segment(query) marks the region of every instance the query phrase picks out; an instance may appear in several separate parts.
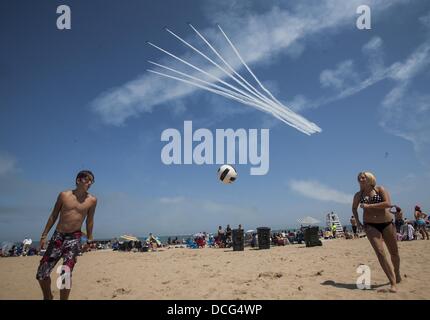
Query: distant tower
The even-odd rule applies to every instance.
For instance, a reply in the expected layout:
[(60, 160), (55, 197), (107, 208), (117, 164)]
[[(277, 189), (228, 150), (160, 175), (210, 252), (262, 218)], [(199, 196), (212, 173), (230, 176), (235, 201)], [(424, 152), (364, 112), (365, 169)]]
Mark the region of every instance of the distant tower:
[(328, 214), (327, 213), (326, 219), (327, 227), (329, 227), (331, 231), (331, 229), (333, 225), (336, 225), (336, 233), (340, 235), (343, 235), (343, 228), (340, 222), (338, 215), (332, 212)]

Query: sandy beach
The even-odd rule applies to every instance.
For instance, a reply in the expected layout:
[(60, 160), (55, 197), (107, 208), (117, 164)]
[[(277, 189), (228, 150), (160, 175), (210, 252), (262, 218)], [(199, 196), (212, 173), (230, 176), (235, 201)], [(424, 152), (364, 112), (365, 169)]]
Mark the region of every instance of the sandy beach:
[[(378, 289), (387, 288), (388, 282), (367, 239), (353, 240), (338, 239), (325, 241), (322, 247), (307, 248), (303, 245), (292, 245), (262, 250), (247, 248), (243, 251), (234, 252), (230, 249), (206, 249), (164, 248), (156, 252), (135, 253), (131, 252), (96, 251), (86, 253), (78, 258), (73, 277), (73, 287), (69, 299), (230, 299), (393, 299), (430, 299), (430, 275), (427, 269), (430, 264), (430, 241), (419, 240), (399, 243), (403, 281), (399, 286), (399, 293), (378, 292)], [(34, 276), (40, 257), (12, 257), (0, 259), (0, 299), (40, 299), (42, 295)], [(372, 290), (359, 290), (356, 286), (356, 280), (360, 275), (355, 271), (360, 264), (368, 265), (371, 270)], [(54, 270), (52, 274), (52, 284), (54, 297), (58, 300), (59, 292), (55, 285), (56, 275)]]

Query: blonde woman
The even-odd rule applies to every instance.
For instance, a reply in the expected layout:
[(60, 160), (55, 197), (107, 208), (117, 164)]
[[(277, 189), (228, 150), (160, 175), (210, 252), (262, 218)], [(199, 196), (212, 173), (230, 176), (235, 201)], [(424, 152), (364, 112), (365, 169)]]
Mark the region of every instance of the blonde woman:
[[(355, 194), (352, 207), (352, 211), (359, 226), (363, 228), (376, 254), (382, 268), (389, 280), (391, 286), (389, 292), (397, 292), (396, 284), (401, 281), (400, 270), (400, 260), (396, 238), (396, 229), (393, 223), (393, 217), (390, 208), (392, 207), (389, 193), (381, 186), (376, 186), (376, 178), (371, 172), (361, 172), (358, 176), (358, 182), (361, 190)], [(391, 266), (385, 254), (383, 244), (385, 243), (390, 255), (394, 270)], [(359, 205), (363, 210), (363, 225), (360, 221), (357, 210)]]

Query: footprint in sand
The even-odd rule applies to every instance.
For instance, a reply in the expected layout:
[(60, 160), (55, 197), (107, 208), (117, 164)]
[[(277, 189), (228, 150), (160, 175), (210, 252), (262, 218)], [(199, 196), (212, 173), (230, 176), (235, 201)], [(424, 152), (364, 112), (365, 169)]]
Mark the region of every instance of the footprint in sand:
[(110, 285), (111, 279), (105, 278), (103, 278), (96, 281), (96, 282), (100, 284), (103, 284), (103, 286), (107, 286), (106, 287)]
[(268, 278), (273, 279), (280, 278), (284, 275), (283, 274), (282, 272), (263, 272), (258, 275), (258, 278)]
[(394, 291), (390, 289), (384, 288), (383, 289), (379, 289), (378, 288), (377, 293), (395, 293), (398, 291)]
[(248, 293), (246, 290), (234, 290), (235, 295), (236, 294), (245, 295)]
[(116, 289), (113, 293), (112, 298), (114, 298), (120, 295), (125, 295), (131, 292), (131, 290), (130, 289), (120, 288), (118, 289)]

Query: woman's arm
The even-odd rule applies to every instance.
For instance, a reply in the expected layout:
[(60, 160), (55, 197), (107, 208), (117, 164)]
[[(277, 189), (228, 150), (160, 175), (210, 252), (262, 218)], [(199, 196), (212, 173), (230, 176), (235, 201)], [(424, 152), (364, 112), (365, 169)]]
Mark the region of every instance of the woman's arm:
[(362, 226), (361, 222), (360, 222), (357, 209), (359, 205), (359, 193), (357, 193), (354, 195), (352, 207), (352, 211), (358, 226)]

